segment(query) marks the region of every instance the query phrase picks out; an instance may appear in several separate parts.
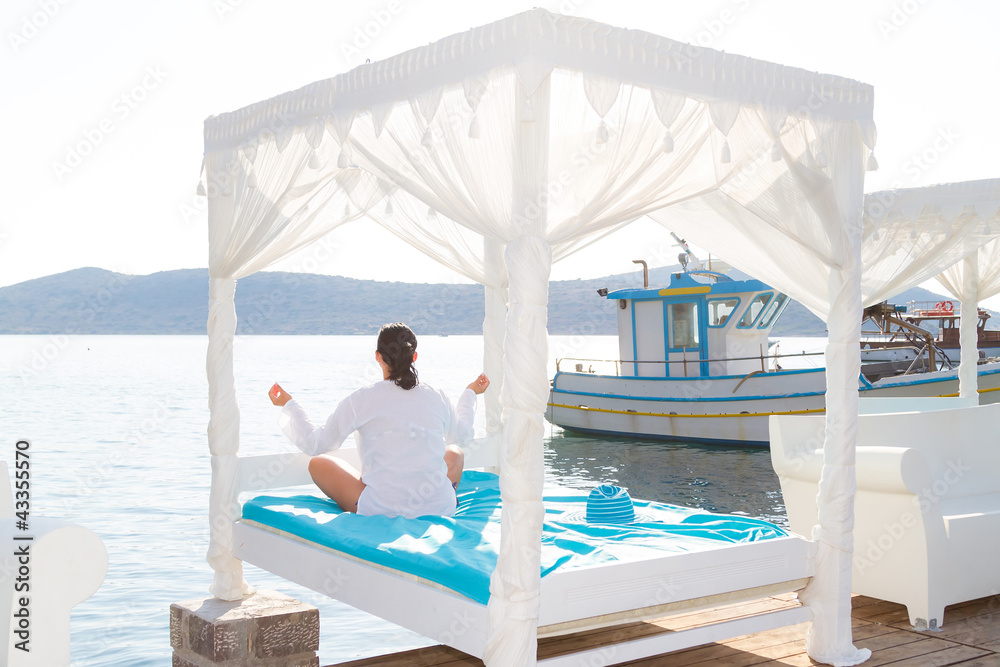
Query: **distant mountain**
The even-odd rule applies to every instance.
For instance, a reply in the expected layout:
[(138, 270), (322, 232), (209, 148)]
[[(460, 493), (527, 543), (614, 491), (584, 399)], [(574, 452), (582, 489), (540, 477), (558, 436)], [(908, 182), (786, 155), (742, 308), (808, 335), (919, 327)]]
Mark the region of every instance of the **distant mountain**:
[[(484, 291), (481, 285), (396, 283), (307, 274), (262, 271), (238, 282), (236, 293), (237, 334), (368, 334), (376, 332), (381, 324), (391, 321), (405, 321), (421, 334), (480, 334), (484, 317)], [(206, 269), (174, 270), (136, 277), (95, 268), (83, 268), (0, 288), (0, 334), (204, 334), (208, 312), (208, 274)], [(602, 278), (550, 282), (548, 331), (553, 334), (588, 335), (617, 333), (615, 303), (596, 295), (597, 288), (617, 289), (643, 286), (640, 270)], [(825, 324), (798, 303), (792, 302), (773, 329), (774, 336), (825, 336)], [(910, 300), (937, 301), (945, 298), (917, 287), (900, 295), (894, 302), (903, 304)], [(651, 285), (667, 284), (675, 266), (649, 270)], [(746, 278), (745, 274), (733, 271), (734, 279)]]

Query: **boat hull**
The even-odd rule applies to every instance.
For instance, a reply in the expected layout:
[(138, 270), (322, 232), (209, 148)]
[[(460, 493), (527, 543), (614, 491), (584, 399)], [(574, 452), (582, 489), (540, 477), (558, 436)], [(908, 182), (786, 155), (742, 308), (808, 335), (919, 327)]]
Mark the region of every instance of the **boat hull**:
[[(809, 369), (761, 373), (739, 376), (684, 378), (660, 378), (608, 376), (582, 373), (556, 373), (550, 393), (546, 417), (552, 423), (568, 430), (593, 435), (766, 447), (769, 443), (768, 418), (772, 415), (825, 413), (825, 369)], [(914, 396), (932, 397), (958, 395), (957, 373), (952, 370), (919, 375), (893, 378), (862, 387), (858, 391), (863, 397)], [(1000, 363), (980, 366), (979, 376), (980, 403), (1000, 402)]]

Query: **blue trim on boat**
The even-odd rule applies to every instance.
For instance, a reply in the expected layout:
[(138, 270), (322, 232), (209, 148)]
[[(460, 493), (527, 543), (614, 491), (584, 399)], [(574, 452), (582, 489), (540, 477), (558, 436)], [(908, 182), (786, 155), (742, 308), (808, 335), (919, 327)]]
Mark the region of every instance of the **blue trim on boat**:
[[(672, 299), (664, 298), (662, 302), (662, 314), (663, 330), (664, 334), (663, 338), (664, 356), (665, 361), (670, 359), (670, 339), (672, 335), (670, 317), (668, 314), (668, 306)], [(671, 377), (671, 363), (664, 363), (665, 377)]]
[[(714, 328), (721, 329), (726, 327), (731, 323), (735, 321), (732, 316), (734, 312), (740, 309), (742, 302), (742, 298), (737, 296), (735, 297), (731, 297), (727, 299), (719, 298), (706, 298), (706, 308), (707, 310), (707, 304), (711, 301), (728, 301), (736, 298), (737, 303), (731, 310), (724, 324), (712, 325), (707, 325), (707, 328)], [(706, 310), (706, 315), (705, 320), (707, 322), (711, 315), (710, 311)]]
[[(632, 333), (632, 354), (633, 358), (637, 357), (637, 338), (634, 302), (629, 305), (631, 317)], [(633, 362), (632, 365), (632, 377), (637, 376), (638, 365)]]
[(747, 280), (745, 281), (734, 281), (730, 283), (712, 285), (711, 295), (761, 291), (774, 289), (772, 287), (758, 280)]
[[(747, 374), (737, 375), (709, 376), (708, 377), (698, 376), (682, 377), (643, 376), (606, 375), (587, 373), (579, 373), (563, 371), (559, 371), (555, 374), (553, 382), (560, 375), (564, 374), (600, 378), (604, 378), (620, 380), (640, 380), (645, 381), (649, 380), (658, 381), (670, 380), (679, 382), (730, 379), (744, 379)], [(783, 376), (810, 373), (825, 372), (824, 367), (805, 369), (785, 369), (778, 371), (769, 371), (766, 376)], [(624, 363), (633, 364), (629, 361)], [(996, 372), (1000, 372), (999, 368)]]
[[(737, 329), (749, 330), (754, 328), (763, 315), (768, 306), (775, 297), (775, 292), (763, 292), (756, 295), (751, 299), (742, 318), (740, 318), (737, 324)], [(760, 297), (766, 295), (769, 297), (764, 301), (760, 312), (756, 315), (751, 323), (745, 326), (742, 322), (746, 315), (751, 313), (754, 302)]]
[(612, 436), (618, 438), (637, 440), (646, 440), (667, 441), (681, 443), (736, 446), (756, 448), (769, 448), (769, 441), (735, 440), (683, 437), (670, 435), (646, 434), (590, 429), (557, 425), (565, 431), (585, 435)]
[[(923, 379), (919, 379), (908, 382), (895, 382), (884, 384), (880, 384), (876, 383), (871, 386), (875, 390), (882, 389), (891, 387), (908, 386), (920, 384), (927, 384), (951, 381), (956, 381), (958, 377), (956, 368), (954, 376), (942, 377)], [(977, 371), (977, 376), (981, 377), (1000, 373), (1000, 368)]]
[(709, 358), (708, 339), (708, 319), (707, 296), (702, 294), (699, 299), (698, 306), (700, 310), (697, 318), (699, 333), (700, 355), (702, 360), (700, 370), (702, 377), (706, 377), (710, 375), (709, 365), (707, 359)]
[(575, 391), (552, 387), (550, 391), (554, 393), (614, 399), (665, 402), (728, 402), (758, 400), (783, 399), (816, 396), (822, 396), (826, 392), (807, 392), (777, 395), (762, 395), (723, 397), (662, 397), (634, 396), (602, 393)]
[(769, 317), (766, 322), (763, 319), (763, 313), (761, 320), (757, 326), (758, 329), (769, 330), (780, 317), (790, 300), (786, 294), (778, 292), (772, 301), (768, 305), (779, 299), (783, 299), (777, 307), (776, 312)]
[(659, 295), (660, 290), (681, 289), (695, 287), (706, 287), (711, 288), (707, 295), (742, 293), (748, 292), (771, 291), (772, 287), (756, 279), (752, 279), (741, 281), (728, 281), (712, 283), (705, 283), (696, 281), (687, 274), (682, 274), (678, 278), (675, 273), (667, 287), (642, 289), (634, 288), (626, 288), (607, 293), (606, 299), (621, 299), (642, 300), (667, 298), (685, 295)]

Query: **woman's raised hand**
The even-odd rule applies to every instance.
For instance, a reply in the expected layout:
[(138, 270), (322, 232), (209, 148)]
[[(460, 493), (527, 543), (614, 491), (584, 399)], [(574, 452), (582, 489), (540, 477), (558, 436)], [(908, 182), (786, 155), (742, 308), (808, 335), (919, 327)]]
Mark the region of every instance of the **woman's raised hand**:
[(269, 390), (268, 395), (272, 403), (277, 406), (283, 407), (292, 397), (276, 383)]
[(476, 380), (469, 384), (467, 388), (471, 390), (478, 395), (484, 393), (491, 383), (485, 374), (480, 374)]

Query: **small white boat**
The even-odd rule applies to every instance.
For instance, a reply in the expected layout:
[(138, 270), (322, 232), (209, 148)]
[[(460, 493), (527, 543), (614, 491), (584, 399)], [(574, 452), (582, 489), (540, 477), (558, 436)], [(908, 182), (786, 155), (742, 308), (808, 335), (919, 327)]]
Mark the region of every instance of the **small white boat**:
[[(768, 446), (768, 416), (825, 412), (825, 368), (782, 369), (781, 364), (798, 355), (769, 354), (769, 332), (788, 303), (788, 297), (757, 280), (734, 280), (712, 270), (673, 273), (668, 287), (598, 292), (618, 305), (619, 360), (559, 359), (551, 387), (546, 417), (552, 423), (570, 431), (591, 434), (758, 446)], [(958, 394), (957, 369), (900, 375), (890, 366), (891, 376), (880, 378), (868, 370), (858, 379), (862, 396), (945, 396)], [(979, 366), (979, 388), (981, 403), (1000, 401), (1000, 362)], [(573, 371), (562, 370), (572, 364)]]

